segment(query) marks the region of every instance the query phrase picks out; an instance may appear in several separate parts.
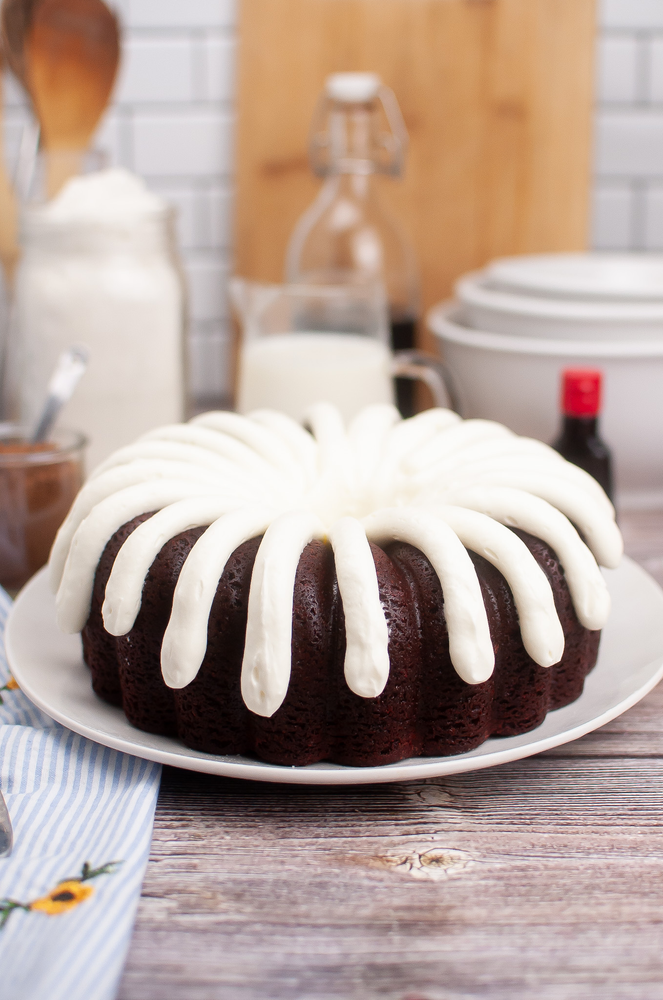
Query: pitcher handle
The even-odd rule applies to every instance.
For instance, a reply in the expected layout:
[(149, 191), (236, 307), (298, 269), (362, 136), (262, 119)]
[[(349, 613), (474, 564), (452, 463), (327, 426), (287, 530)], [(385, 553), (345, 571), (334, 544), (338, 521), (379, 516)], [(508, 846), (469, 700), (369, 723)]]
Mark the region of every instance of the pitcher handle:
[(451, 373), (442, 360), (436, 356), (417, 349), (396, 352), (393, 357), (392, 368), (393, 377), (408, 378), (421, 381), (428, 386), (432, 394), (435, 406), (450, 409), (460, 413), (459, 401)]

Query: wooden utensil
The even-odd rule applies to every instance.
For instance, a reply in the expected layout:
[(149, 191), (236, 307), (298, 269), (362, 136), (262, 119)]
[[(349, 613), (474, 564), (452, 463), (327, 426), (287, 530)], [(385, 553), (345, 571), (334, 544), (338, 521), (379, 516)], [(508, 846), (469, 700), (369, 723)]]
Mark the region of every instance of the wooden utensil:
[(23, 5), (24, 53), (16, 58), (30, 93), (41, 128), (41, 144), (47, 155), (47, 195), (52, 198), (68, 178), (79, 172), (82, 153), (88, 148), (91, 138), (108, 103), (119, 63), (119, 29), (116, 17), (101, 0), (28, 0)]
[[(18, 211), (16, 197), (5, 164), (4, 157), (0, 156), (0, 259), (7, 284), (11, 288), (15, 268), (18, 260), (19, 250), (17, 239), (18, 221)], [(2, 122), (2, 57), (0, 53), (0, 135)]]
[(7, 65), (28, 92), (29, 91), (25, 55), (25, 41), (31, 21), (33, 10), (40, 0), (4, 0), (1, 13), (2, 27), (2, 46)]
[(282, 280), (286, 244), (294, 223), (314, 197), (318, 186), (307, 163), (308, 129), (315, 103), (328, 73), (346, 70), (375, 70), (396, 94), (410, 135), (410, 149), (403, 184), (385, 180), (381, 192), (413, 236), (422, 272), (423, 300), (425, 308), (449, 294), (454, 278), (501, 254), (580, 249), (586, 245), (593, 99), (594, 0), (372, 0), (244, 0), (240, 8), (237, 155), (236, 261), (238, 274), (260, 280)]

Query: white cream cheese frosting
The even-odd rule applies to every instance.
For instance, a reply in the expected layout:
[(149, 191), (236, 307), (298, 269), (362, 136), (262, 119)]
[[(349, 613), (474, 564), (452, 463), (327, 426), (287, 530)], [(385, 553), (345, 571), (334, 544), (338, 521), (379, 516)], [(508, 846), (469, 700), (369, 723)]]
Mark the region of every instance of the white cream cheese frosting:
[(370, 542), (382, 545), (401, 539), (425, 553), (441, 582), (452, 663), (461, 678), (474, 685), (488, 679), (494, 669), (494, 653), (479, 581), (467, 550), (480, 554), (500, 570), (513, 592), (525, 650), (541, 667), (560, 662), (565, 639), (546, 576), (526, 546), (510, 528), (521, 528), (548, 543), (560, 559), (579, 621), (588, 629), (602, 629), (609, 612), (609, 595), (598, 565), (616, 567), (623, 551), (611, 503), (594, 480), (541, 442), (520, 438), (501, 425), (486, 420), (463, 420), (450, 411), (437, 408), (403, 421), (393, 406), (369, 406), (346, 428), (333, 406), (320, 402), (309, 413), (307, 430), (283, 414), (261, 409), (245, 417), (223, 412), (202, 414), (188, 424), (159, 428), (113, 455), (94, 471), (78, 496), (54, 543), (49, 564), (59, 626), (66, 632), (80, 631), (88, 619), (96, 567), (108, 541), (121, 526), (140, 514), (153, 514), (130, 534), (118, 552), (106, 588), (102, 612), (106, 631), (117, 636), (131, 631), (139, 611), (144, 581), (158, 552), (169, 539), (192, 527), (206, 528), (186, 558), (175, 591), (171, 616), (162, 645), (162, 672), (168, 687), (183, 688), (195, 678), (205, 655), (209, 615), (219, 581), (231, 553), (243, 542), (262, 535), (251, 579), (241, 690), (250, 711), (271, 717), (286, 697), (290, 677), (293, 593), (299, 557), (312, 538), (327, 539), (332, 547), (346, 630), (345, 679), (351, 691), (366, 699), (379, 696), (389, 677), (389, 628), (382, 608)]

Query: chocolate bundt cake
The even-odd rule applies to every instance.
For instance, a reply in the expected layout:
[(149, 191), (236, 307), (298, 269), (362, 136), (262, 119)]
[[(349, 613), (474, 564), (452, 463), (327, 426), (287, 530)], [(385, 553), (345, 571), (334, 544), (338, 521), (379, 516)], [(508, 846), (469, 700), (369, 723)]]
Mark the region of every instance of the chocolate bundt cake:
[(524, 733), (540, 724), (548, 711), (576, 700), (597, 657), (599, 637), (609, 611), (609, 595), (597, 564), (617, 566), (623, 548), (610, 502), (593, 479), (540, 442), (517, 437), (501, 425), (436, 409), (403, 421), (393, 406), (369, 406), (345, 429), (335, 408), (320, 403), (311, 412), (308, 431), (279, 412), (258, 411), (247, 417), (225, 412), (203, 414), (185, 425), (161, 428), (119, 451), (95, 471), (81, 491), (54, 544), (50, 564), (60, 628), (82, 633), (84, 654), (97, 695), (123, 707), (129, 721), (143, 730), (180, 737), (191, 748), (215, 754), (248, 754), (276, 764), (302, 765), (324, 760), (358, 766), (384, 764), (419, 755), (447, 755), (469, 751), (490, 736)]

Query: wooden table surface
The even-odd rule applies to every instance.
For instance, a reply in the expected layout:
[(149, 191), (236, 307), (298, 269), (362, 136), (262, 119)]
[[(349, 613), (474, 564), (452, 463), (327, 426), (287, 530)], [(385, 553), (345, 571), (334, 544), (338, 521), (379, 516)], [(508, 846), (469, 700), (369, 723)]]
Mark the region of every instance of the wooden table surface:
[[(621, 718), (575, 742), (519, 762), (457, 776), (387, 785), (329, 788), (258, 784), (164, 768), (152, 847), (132, 943), (119, 994), (120, 1000), (447, 1000), (486, 998), (493, 1000), (659, 1000), (663, 995), (663, 684)], [(663, 583), (663, 512), (630, 514), (621, 518), (629, 552)]]

